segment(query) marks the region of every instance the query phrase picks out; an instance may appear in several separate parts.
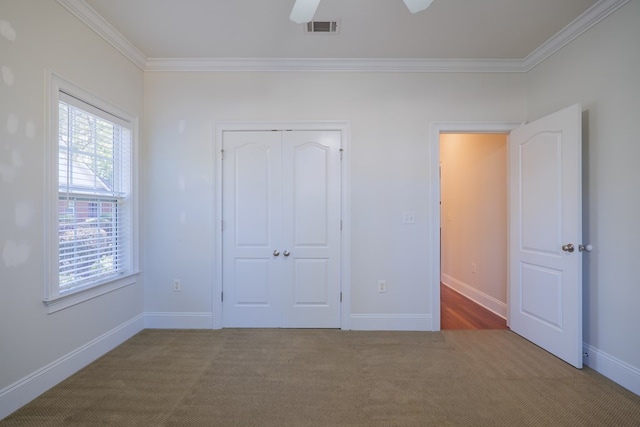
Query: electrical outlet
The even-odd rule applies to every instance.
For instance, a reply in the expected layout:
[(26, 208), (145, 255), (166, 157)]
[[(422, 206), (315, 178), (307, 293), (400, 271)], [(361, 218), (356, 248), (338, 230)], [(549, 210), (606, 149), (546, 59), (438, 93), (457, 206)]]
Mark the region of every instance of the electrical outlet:
[(384, 280), (379, 280), (378, 283), (378, 292), (381, 293), (385, 293), (386, 291), (386, 281)]
[(173, 286), (173, 291), (176, 292), (181, 291), (181, 280), (179, 279), (174, 279)]

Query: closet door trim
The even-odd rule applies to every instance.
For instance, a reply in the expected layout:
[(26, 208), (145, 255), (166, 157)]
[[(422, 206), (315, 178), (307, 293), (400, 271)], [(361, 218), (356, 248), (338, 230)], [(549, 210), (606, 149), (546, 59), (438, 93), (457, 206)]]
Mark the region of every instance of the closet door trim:
[(350, 233), (351, 229), (350, 182), (350, 123), (346, 121), (313, 121), (311, 122), (215, 122), (213, 132), (213, 154), (214, 168), (212, 172), (214, 197), (215, 204), (214, 209), (212, 244), (214, 251), (214, 258), (212, 276), (212, 293), (213, 329), (219, 329), (223, 327), (222, 307), (222, 215), (222, 163), (223, 155), (222, 151), (223, 136), (225, 131), (285, 131), (290, 130), (299, 131), (314, 130), (323, 131), (332, 130), (341, 132), (342, 144), (341, 183), (341, 206), (342, 228), (340, 248), (342, 306), (341, 304), (341, 329), (346, 330), (351, 329), (350, 275)]

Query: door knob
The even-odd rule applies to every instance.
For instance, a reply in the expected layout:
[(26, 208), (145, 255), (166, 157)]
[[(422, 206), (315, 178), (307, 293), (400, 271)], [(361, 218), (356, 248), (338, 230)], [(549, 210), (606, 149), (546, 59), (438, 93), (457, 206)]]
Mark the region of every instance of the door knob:
[(276, 257), (280, 255), (280, 252), (278, 250), (274, 250), (273, 255), (274, 256)]
[(574, 252), (575, 248), (573, 244), (569, 243), (571, 244), (566, 244), (562, 246), (562, 250), (568, 252)]
[(578, 247), (580, 252), (591, 252), (593, 248), (592, 245), (588, 244), (586, 245), (579, 245), (579, 247)]
[(285, 250), (283, 253), (284, 256), (287, 257), (291, 254), (290, 253), (288, 250)]

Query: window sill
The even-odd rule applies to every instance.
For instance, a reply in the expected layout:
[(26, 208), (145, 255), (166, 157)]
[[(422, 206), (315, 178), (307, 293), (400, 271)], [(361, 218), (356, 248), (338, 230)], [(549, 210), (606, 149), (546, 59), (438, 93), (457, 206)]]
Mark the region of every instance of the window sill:
[(43, 301), (47, 309), (47, 313), (51, 314), (83, 302), (136, 283), (137, 282), (138, 272), (125, 275), (100, 285), (85, 289), (80, 290), (48, 300)]

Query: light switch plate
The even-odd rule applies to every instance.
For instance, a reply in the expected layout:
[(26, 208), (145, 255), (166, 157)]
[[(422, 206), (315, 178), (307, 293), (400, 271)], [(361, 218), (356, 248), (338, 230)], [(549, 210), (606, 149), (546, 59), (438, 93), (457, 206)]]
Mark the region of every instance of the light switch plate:
[(406, 224), (415, 224), (416, 220), (415, 219), (415, 212), (403, 212), (403, 223)]

